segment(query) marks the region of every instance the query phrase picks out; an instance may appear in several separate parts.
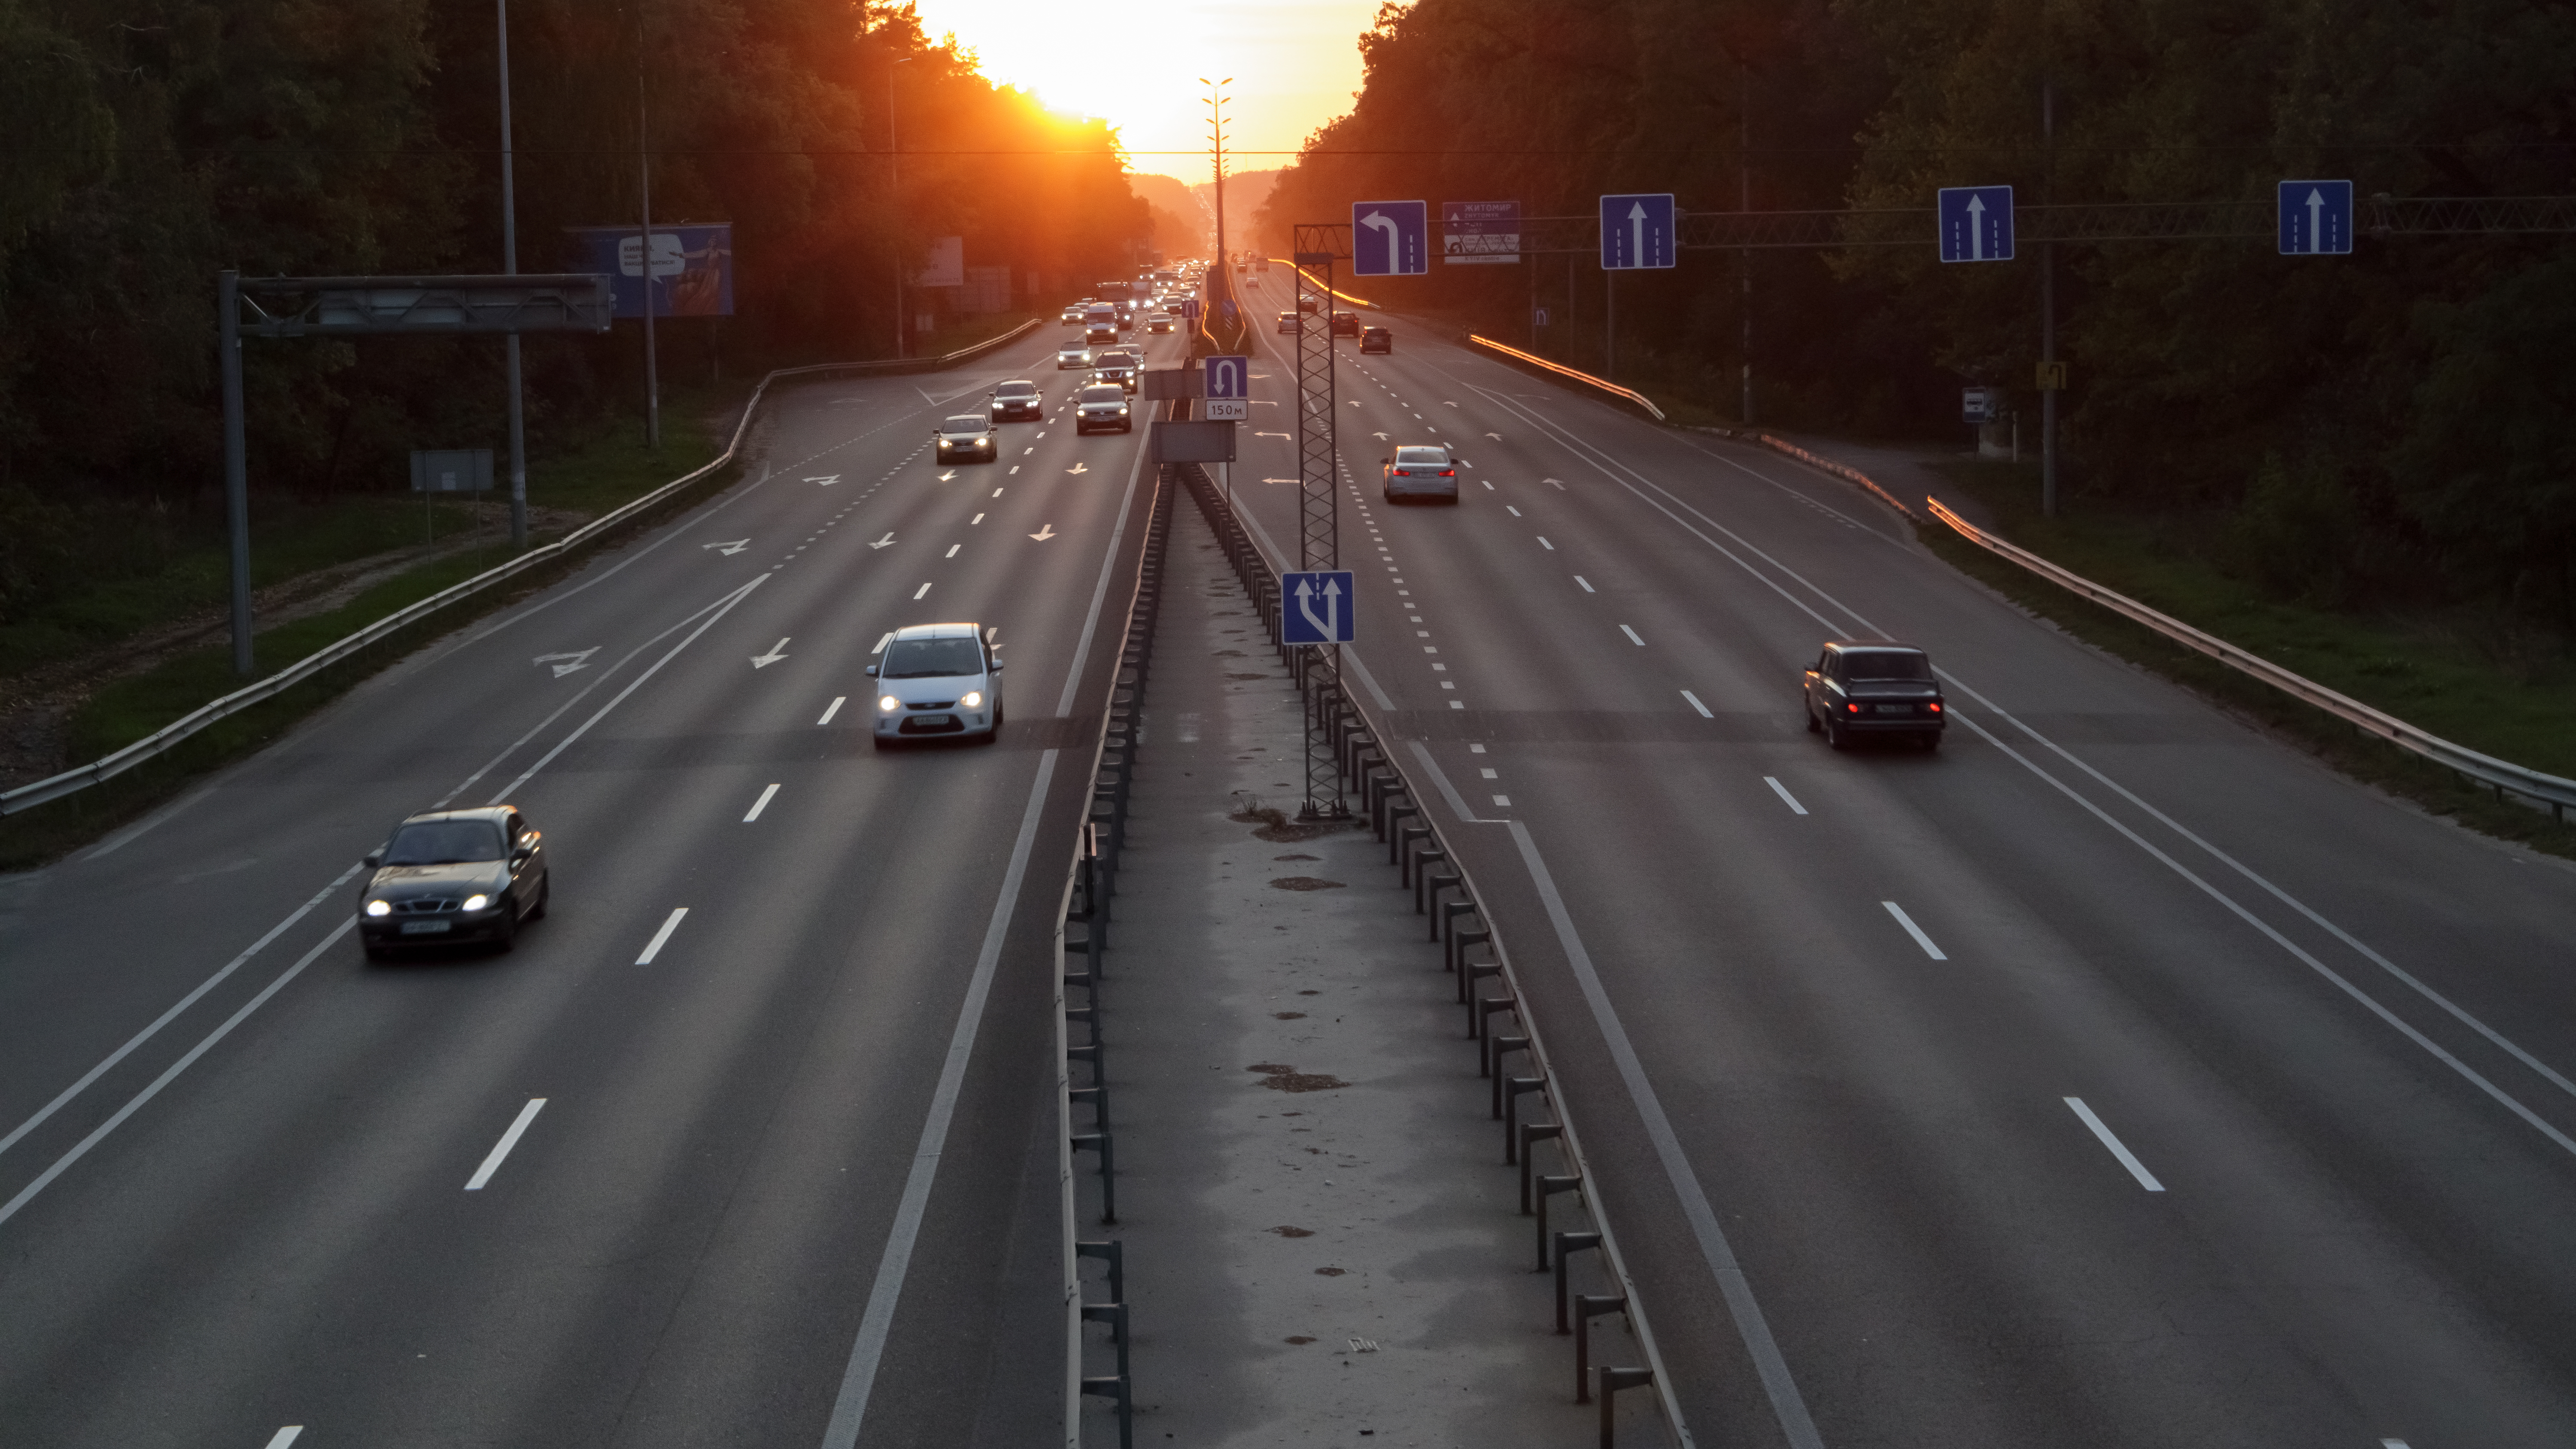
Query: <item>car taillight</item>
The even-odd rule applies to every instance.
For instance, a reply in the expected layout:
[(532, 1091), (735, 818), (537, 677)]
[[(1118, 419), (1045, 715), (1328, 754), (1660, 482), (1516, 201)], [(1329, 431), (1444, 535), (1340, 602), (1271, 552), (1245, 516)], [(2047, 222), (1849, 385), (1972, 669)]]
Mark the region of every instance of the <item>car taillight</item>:
[(1455, 477), (1455, 469), (1444, 469), (1440, 475), (1444, 477)]
[(1942, 709), (1942, 704), (1935, 700), (1927, 705), (1928, 710), (1933, 713), (1939, 713)]
[(1858, 703), (1848, 703), (1846, 707), (1848, 712), (1857, 713), (1861, 710)]

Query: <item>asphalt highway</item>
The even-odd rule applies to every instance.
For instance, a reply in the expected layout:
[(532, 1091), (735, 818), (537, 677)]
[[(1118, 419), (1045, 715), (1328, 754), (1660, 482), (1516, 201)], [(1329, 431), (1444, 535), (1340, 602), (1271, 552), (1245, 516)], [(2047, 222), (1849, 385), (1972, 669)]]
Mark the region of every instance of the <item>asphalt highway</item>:
[[(1965, 1446), (2548, 1446), (2576, 1433), (2576, 876), (2563, 864), (2474, 836), (2340, 778), (2190, 695), (2041, 624), (1938, 562), (1895, 514), (1856, 489), (1761, 450), (1670, 428), (1472, 352), (1397, 314), (1392, 356), (1336, 342), (1343, 563), (1360, 575), (1352, 682), (1441, 797), (1430, 809), (1490, 902), (1555, 1051), (1557, 1070), (1701, 1444)], [(1830, 637), (1898, 638), (1928, 648), (1955, 706), (1943, 748), (1834, 751), (1801, 727), (1799, 673)], [(1294, 338), (1264, 331), (1253, 424), (1231, 482), (1267, 541), (1295, 546)], [(1382, 504), (1376, 463), (1406, 442), (1450, 443), (1468, 461), (1457, 508)], [(1257, 317), (1294, 304), (1286, 268), (1248, 280)]]
[[(81, 855), (0, 888), (0, 1441), (27, 1446), (1021, 1444), (1058, 1422), (1061, 1337), (1032, 1365), (1002, 1354), (1018, 1273), (1041, 1263), (1040, 1316), (1056, 1297), (1050, 935), (1150, 498), (1143, 432), (1075, 437), (1055, 326), (947, 373), (798, 387), (763, 412), (745, 481), (363, 685), (284, 741)], [(409, 811), (508, 799), (546, 833), (553, 907), (505, 956), (463, 952), (371, 965), (350, 932), (360, 858)], [(874, 751), (871, 652), (899, 625), (958, 619), (1000, 627), (1008, 722), (1000, 742)], [(935, 465), (928, 428), (1010, 376), (1039, 381), (1051, 416), (1002, 426), (996, 463)]]

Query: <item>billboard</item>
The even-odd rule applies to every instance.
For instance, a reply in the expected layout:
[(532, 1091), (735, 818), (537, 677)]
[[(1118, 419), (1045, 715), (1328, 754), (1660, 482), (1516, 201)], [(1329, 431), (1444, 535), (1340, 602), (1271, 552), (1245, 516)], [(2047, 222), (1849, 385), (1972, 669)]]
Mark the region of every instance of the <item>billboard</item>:
[(585, 269), (610, 275), (617, 319), (644, 318), (648, 288), (654, 317), (734, 315), (733, 254), (730, 224), (654, 226), (651, 233), (650, 276), (646, 275), (644, 234), (639, 226), (568, 228), (582, 246)]
[(1519, 262), (1521, 212), (1518, 201), (1444, 202), (1442, 206), (1443, 254), (1445, 262), (1456, 264), (1506, 264)]
[(962, 236), (947, 236), (932, 239), (925, 264), (913, 279), (913, 285), (923, 288), (964, 286), (966, 281), (964, 264)]

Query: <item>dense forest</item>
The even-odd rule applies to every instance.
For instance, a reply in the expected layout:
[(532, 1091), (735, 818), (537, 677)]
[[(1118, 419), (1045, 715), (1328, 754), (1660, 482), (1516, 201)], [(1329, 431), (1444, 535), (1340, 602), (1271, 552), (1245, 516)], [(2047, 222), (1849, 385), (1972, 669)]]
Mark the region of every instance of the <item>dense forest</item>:
[[(2018, 197), (2073, 202), (2269, 201), (2278, 178), (2350, 177), (2363, 197), (2569, 196), (2576, 182), (2576, 8), (2514, 0), (2293, 0), (2263, 6), (2170, 0), (1422, 0), (1384, 6), (1361, 43), (1368, 77), (1353, 112), (1316, 131), (1263, 210), (1262, 243), (1284, 249), (1289, 221), (1345, 218), (1352, 199), (1519, 200), (1528, 216), (1589, 216), (1600, 192), (1671, 191), (1687, 212), (1928, 206), (1937, 186), (2011, 182)], [(2072, 364), (2062, 440), (2075, 499), (2200, 517), (2231, 566), (2285, 592), (2337, 603), (2368, 597), (2499, 608), (2564, 629), (2576, 624), (2576, 355), (2560, 341), (2576, 321), (2576, 235), (2364, 237), (2350, 258), (2286, 258), (2265, 239), (2060, 246), (2056, 260), (2060, 355)], [(1619, 279), (1616, 367), (1623, 378), (1738, 417), (1740, 368), (1752, 365), (1758, 420), (1776, 425), (1956, 438), (1961, 384), (2001, 384), (2033, 416), (2041, 272), (2035, 247), (2005, 266), (1941, 266), (1926, 248), (1685, 253), (1677, 270)], [(1602, 363), (1604, 276), (1589, 255), (1453, 268), (1376, 289), (1395, 306), (1424, 306), (1581, 363)]]
[[(141, 569), (220, 488), (215, 275), (403, 274), (502, 270), (495, 4), (396, 0), (0, 0), (0, 118), (10, 157), (0, 172), (0, 612), (47, 589), (47, 570), (117, 568), (101, 539), (127, 540)], [(968, 266), (1011, 266), (1016, 291), (1064, 292), (1122, 270), (1156, 223), (1126, 183), (1115, 137), (1100, 124), (1052, 117), (1028, 94), (990, 84), (966, 56), (926, 37), (909, 5), (877, 0), (651, 0), (639, 5), (517, 0), (509, 8), (520, 269), (583, 270), (564, 229), (639, 218), (640, 149), (649, 150), (654, 221), (728, 221), (734, 226), (736, 316), (666, 322), (659, 337), (665, 385), (792, 361), (888, 355), (897, 261), (917, 267), (930, 237), (963, 235)], [(498, 338), (248, 342), (244, 350), (255, 489), (303, 495), (403, 487), (406, 449), (498, 443), (503, 399)], [(637, 324), (603, 337), (530, 337), (527, 352), (532, 444), (610, 409), (637, 406)]]

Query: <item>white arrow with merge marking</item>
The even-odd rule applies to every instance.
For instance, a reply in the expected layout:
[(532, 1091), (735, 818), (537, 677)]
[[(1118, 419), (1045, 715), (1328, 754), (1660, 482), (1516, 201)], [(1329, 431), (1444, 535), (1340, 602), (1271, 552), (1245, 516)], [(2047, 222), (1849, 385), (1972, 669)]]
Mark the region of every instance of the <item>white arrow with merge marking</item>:
[(586, 666), (590, 657), (599, 651), (600, 645), (577, 652), (554, 653), (535, 657), (533, 663), (541, 665), (551, 665), (554, 678), (561, 678)]
[(1028, 536), (1036, 541), (1045, 541), (1057, 536), (1052, 529), (1052, 524), (1043, 524), (1040, 532)]
[(940, 473), (937, 477), (937, 481), (943, 482), (950, 481), (956, 476), (954, 469)]
[(782, 637), (767, 654), (759, 656), (752, 656), (751, 661), (757, 669), (779, 661), (786, 657), (782, 652), (785, 644), (790, 641), (788, 637)]
[(749, 539), (745, 539), (728, 542), (709, 543), (702, 545), (702, 550), (714, 550), (725, 556), (730, 556), (740, 552), (747, 546)]
[(889, 533), (879, 540), (873, 541), (868, 545), (872, 550), (881, 549), (892, 544), (895, 539), (894, 533), (890, 530)]
[(838, 482), (841, 475), (840, 474), (805, 477), (804, 481), (824, 486), (830, 486)]
[(1072, 468), (1065, 470), (1068, 474), (1083, 474), (1088, 472), (1087, 463), (1078, 463)]

